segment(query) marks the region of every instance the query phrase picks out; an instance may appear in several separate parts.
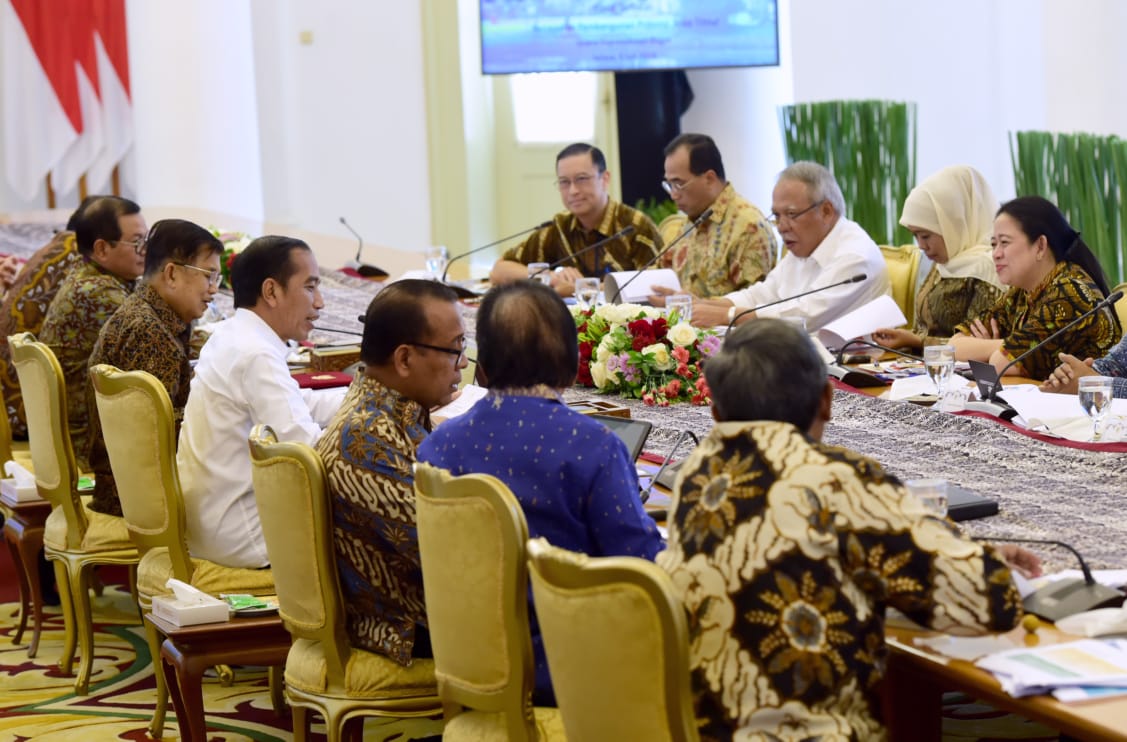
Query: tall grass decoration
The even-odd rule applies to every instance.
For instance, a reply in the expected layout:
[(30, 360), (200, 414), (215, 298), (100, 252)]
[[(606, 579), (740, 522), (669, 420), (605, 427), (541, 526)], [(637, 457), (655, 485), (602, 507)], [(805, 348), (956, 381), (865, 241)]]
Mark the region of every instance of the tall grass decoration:
[(915, 103), (872, 100), (840, 100), (780, 106), (779, 117), (788, 164), (800, 160), (810, 160), (823, 164), (833, 173), (842, 190), (846, 205), (847, 216), (857, 222), (880, 244), (904, 244), (912, 241), (911, 234), (897, 223), (904, 201), (916, 180), (916, 107)]
[(1010, 133), (1010, 147), (1017, 195), (1040, 195), (1056, 203), (1074, 228), (1078, 230), (1096, 255), (1113, 284), (1123, 282), (1125, 271), (1124, 245), (1127, 240), (1127, 142), (1114, 136), (1102, 136), (1085, 133), (1054, 133), (1038, 131)]

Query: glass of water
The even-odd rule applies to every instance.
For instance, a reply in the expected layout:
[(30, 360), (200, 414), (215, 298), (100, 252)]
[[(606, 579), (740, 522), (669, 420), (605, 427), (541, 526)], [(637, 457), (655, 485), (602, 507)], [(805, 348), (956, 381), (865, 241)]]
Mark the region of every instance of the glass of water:
[(926, 370), (936, 387), (938, 398), (942, 405), (949, 382), (953, 375), (955, 363), (955, 352), (953, 344), (926, 346), (923, 350), (924, 361)]
[(536, 262), (527, 264), (528, 272), (528, 276), (530, 280), (537, 280), (549, 286), (551, 282), (551, 277), (550, 264), (545, 262)]
[(579, 306), (584, 309), (593, 309), (597, 304), (598, 297), (600, 292), (600, 280), (597, 278), (590, 278), (586, 277), (577, 279), (575, 282), (574, 292), (576, 300)]
[(1111, 377), (1101, 376), (1083, 376), (1078, 379), (1078, 395), (1080, 404), (1086, 413), (1092, 420), (1093, 428), (1091, 441), (1099, 441), (1101, 437), (1100, 423), (1110, 408), (1113, 395), (1113, 381)]
[(909, 480), (904, 483), (910, 493), (920, 499), (928, 510), (940, 517), (946, 517), (948, 506), (948, 482), (944, 479), (934, 478)]
[(434, 280), (440, 280), (445, 271), (449, 256), (447, 247), (439, 245), (428, 247), (425, 253), (425, 266), (428, 277)]
[(667, 309), (667, 313), (670, 314), (675, 310), (678, 314), (681, 322), (691, 322), (692, 318), (692, 296), (685, 294), (675, 294), (667, 297), (665, 303)]

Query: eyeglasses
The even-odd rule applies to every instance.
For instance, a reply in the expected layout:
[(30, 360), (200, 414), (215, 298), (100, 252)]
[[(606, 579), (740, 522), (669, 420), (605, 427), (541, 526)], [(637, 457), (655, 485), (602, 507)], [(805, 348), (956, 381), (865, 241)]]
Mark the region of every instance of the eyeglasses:
[(173, 263), (175, 265), (205, 274), (208, 278), (210, 285), (218, 287), (222, 278), (221, 270), (211, 270), (198, 267), (193, 265), (181, 263)]
[(699, 177), (699, 175), (694, 175), (693, 177), (685, 181), (675, 181), (663, 180), (661, 184), (664, 190), (670, 195), (681, 192), (691, 183)]
[(115, 244), (124, 244), (131, 245), (137, 255), (141, 256), (145, 255), (147, 246), (147, 237), (139, 237), (132, 240), (114, 240)]
[(767, 221), (776, 227), (783, 221), (793, 222), (803, 215), (824, 203), (826, 199), (822, 199), (812, 204), (806, 208), (796, 212), (788, 212), (784, 214), (779, 214), (772, 212)]
[(423, 343), (415, 342), (404, 343), (408, 345), (437, 351), (449, 354), (457, 357), (455, 363), (461, 363), (466, 357), (466, 351), (465, 347), (459, 348), (450, 348)]
[(555, 181), (557, 186), (560, 191), (568, 191), (573, 184), (579, 189), (583, 189), (591, 185), (597, 176), (588, 174), (581, 174), (572, 179), (566, 178), (560, 178)]

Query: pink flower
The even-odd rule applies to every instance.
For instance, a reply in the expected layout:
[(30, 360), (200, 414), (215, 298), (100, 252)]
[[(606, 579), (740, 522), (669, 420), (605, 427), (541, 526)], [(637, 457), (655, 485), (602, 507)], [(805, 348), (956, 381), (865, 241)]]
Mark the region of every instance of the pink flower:
[(654, 397), (652, 393), (647, 393), (642, 396), (642, 402), (648, 406), (654, 406), (655, 402)]
[(690, 358), (690, 354), (687, 348), (679, 346), (674, 346), (671, 352), (672, 357), (681, 364), (687, 364)]
[(681, 381), (677, 379), (672, 379), (663, 389), (663, 394), (668, 397), (676, 397), (680, 393)]

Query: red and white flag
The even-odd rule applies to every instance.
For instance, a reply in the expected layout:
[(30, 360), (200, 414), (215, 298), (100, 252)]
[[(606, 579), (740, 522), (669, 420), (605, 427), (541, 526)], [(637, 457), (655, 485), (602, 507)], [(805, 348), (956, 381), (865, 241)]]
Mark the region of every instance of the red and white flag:
[(56, 167), (82, 131), (81, 106), (69, 33), (61, 33), (51, 4), (33, 0), (3, 0), (2, 37), (0, 44), (3, 79), (1, 83), (4, 118), (3, 155), (5, 175), (15, 193), (29, 202), (34, 199), (47, 173)]
[(130, 88), (125, 9), (125, 0), (92, 0), (96, 33), (95, 40), (101, 97), (103, 147), (99, 156), (89, 168), (87, 182), (91, 189), (103, 189), (113, 170), (133, 145), (134, 133)]
[[(52, 170), (53, 182), (56, 192), (70, 192), (99, 157), (104, 146), (103, 120), (97, 58), (95, 47), (95, 22), (92, 4), (86, 0), (53, 0), (48, 4), (56, 10), (54, 17), (56, 33), (68, 35), (73, 56), (72, 64), (77, 83), (81, 114), (78, 137)], [(104, 182), (93, 183), (88, 179), (87, 186), (100, 187)]]

